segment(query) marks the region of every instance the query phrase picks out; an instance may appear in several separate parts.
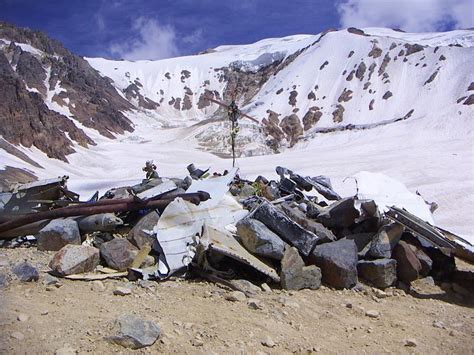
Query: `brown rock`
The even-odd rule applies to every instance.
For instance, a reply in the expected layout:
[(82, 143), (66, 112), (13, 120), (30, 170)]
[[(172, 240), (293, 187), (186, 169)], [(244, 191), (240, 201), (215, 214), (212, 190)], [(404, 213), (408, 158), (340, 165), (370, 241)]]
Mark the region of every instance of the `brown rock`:
[(149, 234), (148, 232), (152, 231), (154, 227), (157, 223), (160, 217), (157, 211), (153, 210), (139, 220), (135, 225), (129, 232), (127, 238), (128, 240), (140, 249), (147, 244), (152, 245), (155, 240), (154, 236)]
[(108, 242), (102, 244), (100, 248), (100, 256), (104, 259), (108, 266), (119, 271), (124, 271), (131, 265), (138, 250), (137, 248), (130, 243), (127, 239), (116, 238)]
[(289, 290), (298, 290), (306, 288), (317, 289), (321, 286), (321, 270), (314, 265), (306, 266), (305, 265), (303, 260), (299, 254), (297, 249), (293, 247), (288, 247), (285, 251), (285, 253), (281, 262), (281, 272), (280, 276), (282, 288)]
[(66, 245), (55, 254), (49, 265), (53, 272), (58, 275), (63, 276), (93, 271), (99, 263), (99, 250), (93, 247), (82, 245)]
[(304, 131), (308, 130), (316, 124), (320, 119), (322, 115), (322, 111), (319, 111), (319, 107), (314, 106), (314, 107), (309, 108), (308, 112), (304, 115), (303, 119)]
[(335, 123), (339, 123), (343, 121), (343, 117), (345, 109), (344, 108), (341, 104), (338, 104), (336, 110), (332, 112), (333, 116), (333, 122)]
[(291, 114), (293, 115), (287, 116), (281, 121), (280, 126), (285, 134), (287, 135), (287, 139), (289, 142), (291, 148), (297, 142), (298, 138), (298, 137), (302, 135), (304, 131), (299, 118), (296, 114)]
[(403, 282), (410, 282), (415, 280), (419, 277), (422, 267), (420, 262), (413, 251), (410, 247), (409, 244), (401, 240), (394, 249), (391, 257), (397, 261), (397, 278)]

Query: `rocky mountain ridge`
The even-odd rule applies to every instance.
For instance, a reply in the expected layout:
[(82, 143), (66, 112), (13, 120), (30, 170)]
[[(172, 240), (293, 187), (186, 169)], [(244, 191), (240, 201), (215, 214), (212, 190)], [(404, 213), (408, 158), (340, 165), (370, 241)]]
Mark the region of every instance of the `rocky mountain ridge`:
[(48, 38), (45, 34), (0, 23), (0, 136), (13, 146), (9, 148), (10, 154), (18, 148), (35, 147), (50, 157), (67, 161), (67, 156), (80, 147), (95, 145), (97, 135), (111, 139), (133, 131), (137, 113), (144, 114), (161, 127), (190, 127), (192, 139), (197, 140), (201, 148), (219, 154), (228, 153), (227, 131), (224, 124), (225, 112), (204, 98), (208, 96), (227, 102), (235, 98), (242, 110), (260, 120), (260, 126), (243, 120), (237, 142), (240, 155), (268, 154), (290, 148), (320, 133), (351, 129), (365, 129), (408, 119), (428, 119), (435, 123), (441, 120), (454, 120), (456, 116), (472, 114), (474, 99), (473, 49), (474, 31), (468, 30), (428, 34), (409, 34), (386, 29), (350, 29), (338, 31), (331, 30), (317, 35), (300, 35), (264, 40), (248, 45), (218, 47), (199, 55), (154, 61), (115, 61), (98, 58), (82, 58), (71, 53), (58, 42)]

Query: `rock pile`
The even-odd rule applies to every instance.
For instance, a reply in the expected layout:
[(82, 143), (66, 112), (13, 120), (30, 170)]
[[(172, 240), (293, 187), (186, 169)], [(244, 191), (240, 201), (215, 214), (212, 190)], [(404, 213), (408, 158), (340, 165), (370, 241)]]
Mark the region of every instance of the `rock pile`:
[[(130, 279), (162, 279), (186, 270), (199, 276), (225, 282), (237, 291), (247, 292), (242, 285), (228, 281), (229, 275), (262, 283), (266, 282), (288, 290), (317, 289), (322, 283), (335, 289), (353, 288), (361, 281), (380, 289), (398, 285), (406, 285), (420, 278), (431, 277), (437, 282), (449, 281), (456, 277), (466, 279), (455, 270), (454, 255), (472, 259), (472, 251), (455, 243), (457, 237), (442, 231), (400, 209), (389, 208), (389, 213), (374, 201), (355, 196), (342, 198), (333, 189), (329, 178), (322, 176), (303, 176), (283, 167), (276, 167), (279, 180), (270, 180), (262, 176), (252, 181), (241, 179), (235, 171), (208, 177), (208, 173), (180, 179), (164, 179), (154, 173), (137, 185), (112, 189), (99, 199), (97, 194), (88, 202), (79, 202), (78, 196), (65, 188), (65, 178), (19, 187), (8, 195), (3, 193), (0, 220), (0, 235), (4, 246), (18, 245), (22, 239), (6, 242), (16, 230), (19, 238), (32, 234), (39, 250), (57, 251), (50, 263), (51, 273), (62, 277), (96, 279), (125, 275)], [(18, 205), (11, 205), (20, 196), (28, 196), (33, 188), (37, 196), (47, 192), (50, 200), (37, 207), (29, 200), (19, 200)], [(14, 271), (20, 280), (33, 281), (38, 278), (27, 263), (16, 265)], [(51, 196), (51, 189), (58, 189), (62, 192)], [(22, 216), (15, 216), (14, 211), (22, 212)], [(29, 223), (19, 226), (23, 219)]]

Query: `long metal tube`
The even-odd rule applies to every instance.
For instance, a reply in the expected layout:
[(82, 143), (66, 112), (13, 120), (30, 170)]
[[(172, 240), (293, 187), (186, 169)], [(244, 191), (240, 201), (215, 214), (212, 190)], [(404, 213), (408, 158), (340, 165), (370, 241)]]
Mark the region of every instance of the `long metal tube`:
[[(175, 197), (168, 199), (145, 201), (140, 201), (124, 199), (125, 202), (115, 202), (112, 204), (101, 204), (93, 203), (85, 205), (66, 207), (48, 211), (31, 213), (15, 217), (4, 223), (0, 224), (0, 233), (28, 224), (47, 219), (53, 219), (77, 216), (84, 216), (105, 213), (112, 213), (132, 211), (148, 208), (163, 208), (173, 201)], [(185, 200), (197, 204), (210, 198), (209, 194), (205, 192), (183, 194), (179, 196)]]

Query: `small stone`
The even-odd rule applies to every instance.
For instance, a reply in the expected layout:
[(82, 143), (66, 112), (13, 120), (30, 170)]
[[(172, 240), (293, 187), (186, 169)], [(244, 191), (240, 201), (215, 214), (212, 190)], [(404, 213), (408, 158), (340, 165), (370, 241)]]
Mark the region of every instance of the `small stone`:
[(200, 339), (199, 339), (196, 338), (191, 340), (191, 344), (195, 347), (199, 347), (204, 346), (204, 342)]
[(374, 310), (367, 310), (364, 314), (370, 318), (372, 318), (376, 319), (380, 317), (380, 313), (378, 311)]
[(267, 283), (263, 283), (261, 286), (261, 288), (264, 292), (271, 293), (272, 291), (272, 290), (268, 284)]
[(261, 290), (260, 287), (259, 287), (248, 281), (243, 279), (239, 280), (232, 280), (230, 281), (235, 287), (243, 292), (247, 295), (254, 295), (258, 294)]
[(264, 340), (262, 340), (261, 344), (267, 347), (272, 348), (276, 346), (276, 343), (268, 336), (266, 336)]
[(418, 345), (416, 340), (414, 339), (406, 339), (405, 342), (404, 346), (409, 347), (416, 347)]
[(132, 291), (131, 289), (127, 287), (123, 287), (119, 286), (113, 292), (114, 295), (124, 296), (129, 295), (133, 292)]
[(133, 315), (125, 315), (120, 317), (115, 321), (114, 325), (117, 330), (117, 334), (112, 336), (106, 337), (106, 340), (130, 349), (139, 349), (154, 344), (161, 334), (161, 330), (158, 324), (151, 321), (141, 319)]
[(44, 310), (41, 312), (41, 315), (45, 316), (43, 315), (48, 315), (49, 313), (49, 311), (48, 310)]
[(234, 302), (242, 302), (246, 300), (246, 295), (242, 292), (238, 291), (234, 291), (229, 294), (228, 293), (225, 297), (226, 300)]
[(139, 287), (146, 289), (153, 292), (155, 290), (156, 286), (156, 282), (153, 281), (140, 279), (137, 283)]
[(446, 327), (443, 322), (439, 321), (433, 321), (433, 327), (441, 329), (446, 329)]
[(91, 290), (97, 292), (103, 292), (107, 289), (106, 288), (102, 281), (98, 280), (94, 280), (96, 281), (92, 281), (91, 286)]
[(28, 321), (29, 317), (28, 315), (21, 313), (17, 316), (17, 320), (21, 322), (25, 322)]
[(49, 274), (45, 274), (43, 282), (43, 284), (47, 286), (52, 285), (54, 285), (58, 283), (59, 281), (59, 279)]
[(375, 296), (375, 297), (380, 298), (380, 299), (389, 297), (389, 294), (381, 290), (375, 288), (373, 289)]
[(25, 282), (38, 281), (39, 277), (39, 274), (37, 269), (27, 262), (26, 261), (17, 264), (13, 266), (12, 271), (17, 277), (21, 282)]
[(256, 299), (249, 299), (248, 302), (249, 309), (250, 308), (254, 310), (262, 310), (263, 308), (263, 306), (260, 300)]
[(20, 341), (25, 339), (24, 333), (23, 335), (21, 332), (12, 332), (10, 336), (15, 339)]

